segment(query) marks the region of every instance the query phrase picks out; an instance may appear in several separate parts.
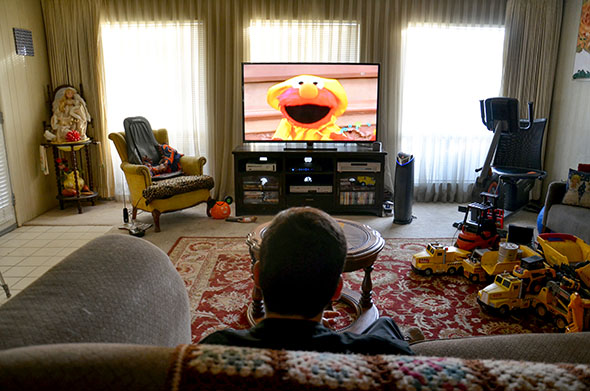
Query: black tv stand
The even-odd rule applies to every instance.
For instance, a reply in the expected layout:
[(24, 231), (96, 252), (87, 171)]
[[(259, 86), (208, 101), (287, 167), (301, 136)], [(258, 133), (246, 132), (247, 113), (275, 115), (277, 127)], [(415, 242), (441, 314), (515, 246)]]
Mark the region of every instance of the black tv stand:
[(383, 209), (385, 156), (387, 152), (369, 150), (360, 146), (348, 144), (323, 144), (330, 147), (324, 149), (322, 144), (316, 144), (314, 148), (285, 148), (285, 144), (244, 144), (233, 150), (234, 166), (236, 215), (274, 214), (291, 206), (313, 206), (333, 214), (362, 214), (369, 213), (381, 216)]

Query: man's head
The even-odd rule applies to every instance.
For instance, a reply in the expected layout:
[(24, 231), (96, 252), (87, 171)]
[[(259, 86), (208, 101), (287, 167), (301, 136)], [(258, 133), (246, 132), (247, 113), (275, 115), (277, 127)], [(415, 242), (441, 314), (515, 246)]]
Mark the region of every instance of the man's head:
[(342, 271), (347, 251), (346, 239), (340, 225), (326, 213), (314, 208), (300, 207), (286, 210), (277, 214), (264, 233), (260, 250), (258, 282), (262, 290), (267, 311), (283, 315), (293, 315), (311, 319), (321, 313), (325, 306), (330, 302), (340, 285), (340, 275)]

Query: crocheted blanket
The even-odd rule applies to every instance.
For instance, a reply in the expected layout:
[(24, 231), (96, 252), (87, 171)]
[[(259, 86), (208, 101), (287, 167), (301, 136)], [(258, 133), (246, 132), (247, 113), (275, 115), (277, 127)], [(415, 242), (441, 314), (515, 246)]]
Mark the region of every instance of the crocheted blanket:
[(202, 189), (211, 190), (214, 186), (214, 181), (212, 177), (207, 175), (203, 175), (199, 176), (183, 176), (166, 179), (157, 182), (153, 182), (150, 186), (143, 190), (142, 194), (146, 201), (146, 205), (156, 199), (162, 199), (169, 198), (175, 195)]
[(203, 390), (331, 390), (478, 390), (590, 390), (590, 369), (589, 365), (557, 364), (494, 360), (471, 360), (416, 356), (401, 356), (381, 355), (373, 356), (293, 351), (286, 351), (205, 345), (179, 345), (176, 350), (168, 375), (168, 389), (174, 391)]

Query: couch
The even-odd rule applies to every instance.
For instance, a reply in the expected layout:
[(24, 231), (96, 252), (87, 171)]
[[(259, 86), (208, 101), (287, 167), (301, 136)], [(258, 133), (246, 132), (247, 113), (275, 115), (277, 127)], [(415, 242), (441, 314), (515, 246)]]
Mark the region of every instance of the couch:
[(562, 201), (566, 192), (566, 182), (556, 181), (549, 184), (543, 212), (542, 225), (542, 232), (551, 232), (566, 233), (574, 235), (590, 244), (590, 208), (563, 204)]
[(412, 345), (417, 356), (371, 356), (242, 348), (191, 344), (189, 301), (184, 284), (165, 253), (145, 240), (126, 235), (104, 235), (83, 246), (0, 307), (0, 390), (50, 389), (55, 390), (139, 390), (332, 389), (502, 389), (510, 385), (515, 389), (590, 389), (590, 339), (586, 333), (566, 334), (527, 334), (424, 341)]

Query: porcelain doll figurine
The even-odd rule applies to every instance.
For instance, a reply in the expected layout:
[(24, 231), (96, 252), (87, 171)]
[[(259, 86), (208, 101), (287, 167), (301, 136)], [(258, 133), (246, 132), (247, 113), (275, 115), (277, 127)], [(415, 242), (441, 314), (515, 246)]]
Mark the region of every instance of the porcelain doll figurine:
[(56, 136), (56, 142), (64, 142), (84, 140), (87, 139), (86, 133), (87, 125), (91, 118), (85, 102), (73, 87), (64, 87), (57, 91), (53, 104), (53, 115), (51, 118), (51, 127)]

